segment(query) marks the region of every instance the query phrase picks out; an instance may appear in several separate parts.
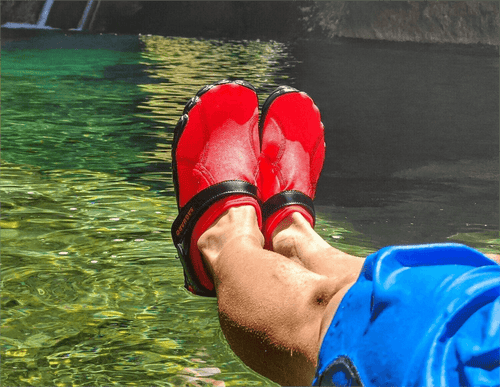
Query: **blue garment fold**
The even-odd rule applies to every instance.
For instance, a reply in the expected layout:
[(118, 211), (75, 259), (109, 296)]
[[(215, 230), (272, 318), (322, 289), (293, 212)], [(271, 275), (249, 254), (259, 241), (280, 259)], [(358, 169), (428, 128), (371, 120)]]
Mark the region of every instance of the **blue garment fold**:
[(500, 266), (476, 250), (460, 244), (430, 244), (424, 245), (386, 247), (368, 256), (357, 281), (344, 297), (333, 319), (322, 343), (314, 385), (352, 386), (357, 385), (380, 387), (385, 386), (500, 386)]

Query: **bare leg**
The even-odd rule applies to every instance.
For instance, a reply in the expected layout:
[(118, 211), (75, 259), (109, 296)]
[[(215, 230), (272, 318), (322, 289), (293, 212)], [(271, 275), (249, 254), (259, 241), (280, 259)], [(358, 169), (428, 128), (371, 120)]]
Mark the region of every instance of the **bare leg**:
[(348, 276), (349, 280), (356, 280), (364, 260), (345, 253), (329, 245), (322, 237), (318, 235), (300, 213), (294, 213), (282, 221), (275, 230), (272, 235), (273, 242), (272, 243), (274, 251), (291, 259), (301, 264), (307, 269), (315, 273), (339, 280), (343, 279)]
[(499, 264), (500, 264), (500, 254), (495, 254), (491, 253), (489, 254), (485, 254), (487, 257)]
[(255, 209), (250, 206), (232, 208), (223, 214), (199, 239), (198, 246), (214, 278), (218, 300), (221, 327), (233, 351), (251, 368), (277, 382), (286, 385), (306, 385), (312, 382), (323, 331), (335, 312), (342, 297), (359, 275), (362, 260), (343, 253), (331, 247), (318, 236), (300, 214), (294, 214), (283, 221), (273, 235), (274, 249), (284, 254), (263, 250), (264, 239), (258, 227)]

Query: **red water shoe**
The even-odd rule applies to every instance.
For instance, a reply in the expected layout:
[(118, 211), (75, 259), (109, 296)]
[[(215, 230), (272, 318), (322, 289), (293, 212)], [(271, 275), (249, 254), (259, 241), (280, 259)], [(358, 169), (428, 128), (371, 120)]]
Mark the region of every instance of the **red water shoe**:
[(261, 139), (261, 149), (259, 187), (263, 204), (262, 208), (263, 222), (263, 232), (266, 242), (266, 248), (272, 249), (271, 242), (272, 233), (281, 220), (293, 212), (300, 212), (314, 228), (315, 218), (315, 213), (312, 199), (315, 195), (317, 183), (322, 169), (325, 156), (324, 130), (319, 111), (310, 97), (306, 94), (290, 87), (282, 86), (277, 89), (268, 97), (263, 106), (259, 127)]
[(215, 296), (214, 283), (197, 247), (197, 241), (201, 235), (223, 212), (232, 207), (246, 205), (254, 205), (261, 226), (261, 212), (256, 177), (258, 173), (259, 142), (258, 123), (258, 100), (254, 87), (245, 81), (233, 81), (223, 80), (203, 88), (187, 104), (174, 132), (172, 151), (173, 178), (179, 213), (172, 226), (172, 237), (183, 265), (186, 288), (194, 294), (206, 296)]

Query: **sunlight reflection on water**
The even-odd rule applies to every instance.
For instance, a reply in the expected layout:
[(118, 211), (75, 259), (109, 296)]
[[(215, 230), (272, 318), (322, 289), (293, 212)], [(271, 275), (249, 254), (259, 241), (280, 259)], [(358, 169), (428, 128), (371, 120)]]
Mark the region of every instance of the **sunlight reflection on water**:
[[(22, 385), (99, 385), (115, 383), (128, 385), (138, 377), (152, 385), (190, 385), (196, 381), (216, 385), (233, 381), (264, 385), (271, 383), (247, 369), (229, 349), (220, 331), (215, 300), (193, 296), (183, 288), (181, 267), (170, 239), (170, 225), (177, 213), (174, 199), (156, 194), (142, 185), (129, 183), (122, 177), (86, 170), (63, 170), (43, 171), (35, 167), (3, 163), (0, 195), (4, 208), (4, 217), (1, 221), (2, 253), (2, 341), (4, 356), (2, 364), (4, 379)], [(348, 251), (351, 232), (318, 219), (318, 228), (325, 238), (341, 239)]]
[[(185, 386), (204, 385), (273, 385), (270, 381), (251, 371), (231, 352), (220, 331), (215, 300), (192, 295), (183, 288), (182, 268), (170, 239), (170, 226), (177, 213), (171, 180), (170, 147), (174, 127), (187, 101), (203, 85), (227, 77), (243, 77), (257, 88), (262, 99), (279, 84), (294, 83), (288, 70), (296, 61), (283, 43), (258, 41), (230, 42), (150, 36), (144, 37), (68, 36), (66, 49), (54, 49), (43, 39), (2, 51), (2, 178), (0, 187), (2, 256), (2, 384), (19, 386), (40, 385), (74, 386), (93, 385)], [(320, 214), (316, 229), (329, 242), (349, 253), (364, 256), (377, 248), (348, 224), (328, 221)], [(456, 241), (465, 240), (480, 247), (497, 248), (500, 242), (496, 235), (456, 235)], [(141, 50), (128, 50), (131, 41), (138, 46)]]
[[(229, 349), (220, 331), (215, 300), (193, 296), (184, 289), (182, 270), (170, 238), (170, 224), (178, 213), (172, 191), (169, 148), (173, 129), (186, 101), (204, 84), (230, 76), (244, 76), (260, 88), (273, 88), (281, 70), (276, 64), (286, 62), (285, 46), (274, 42), (223, 42), (176, 38), (142, 37), (142, 51), (97, 49), (105, 37), (65, 37), (86, 49), (57, 49), (50, 46), (54, 40), (38, 40), (35, 49), (21, 45), (4, 50), (2, 59), (3, 141), (2, 183), (0, 188), (3, 216), (0, 222), (2, 242), (2, 385), (173, 385), (271, 385), (270, 381), (249, 370)], [(115, 44), (130, 45), (128, 41), (137, 37), (110, 37)]]

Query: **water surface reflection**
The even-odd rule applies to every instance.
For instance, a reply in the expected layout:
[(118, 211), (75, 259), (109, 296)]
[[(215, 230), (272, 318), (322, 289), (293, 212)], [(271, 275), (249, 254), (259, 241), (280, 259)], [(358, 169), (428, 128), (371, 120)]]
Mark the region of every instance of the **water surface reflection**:
[[(309, 92), (314, 98), (322, 113), (327, 145), (327, 156), (323, 173), (318, 186), (317, 203), (332, 219), (347, 220), (359, 231), (378, 245), (448, 241), (455, 234), (474, 233), (488, 240), (495, 234), (498, 241), (499, 205), (499, 131), (499, 96), (498, 49), (489, 47), (356, 41), (348, 40), (340, 42), (298, 42), (290, 46), (297, 63), (290, 71), (296, 86)], [(498, 249), (498, 243), (489, 249)]]
[[(272, 42), (223, 42), (172, 38), (121, 36), (97, 36), (50, 34), (27, 41), (11, 42), (2, 46), (2, 111), (3, 156), (0, 195), (2, 206), (1, 234), (2, 242), (2, 381), (4, 385), (155, 385), (159, 386), (208, 385), (220, 386), (242, 383), (246, 385), (271, 385), (269, 381), (245, 367), (228, 347), (220, 331), (215, 300), (193, 296), (184, 289), (182, 270), (170, 238), (170, 225), (176, 214), (170, 172), (169, 146), (174, 126), (186, 101), (203, 85), (228, 76), (243, 76), (262, 89), (281, 82), (279, 63), (286, 63), (285, 45)], [(348, 241), (352, 233), (347, 229), (331, 230), (331, 225), (323, 223), (330, 236)]]
[[(492, 105), (498, 106), (498, 71), (490, 86), (491, 75), (498, 66), (498, 58), (469, 56), (454, 52), (419, 55), (411, 50), (372, 50), (365, 46), (338, 45), (333, 48), (320, 43), (229, 42), (159, 37), (68, 35), (58, 33), (2, 45), (2, 180), (0, 184), (2, 256), (2, 376), (4, 385), (28, 386), (33, 385), (272, 385), (268, 380), (247, 369), (228, 347), (220, 332), (215, 301), (190, 295), (182, 286), (182, 269), (170, 239), (170, 225), (176, 214), (171, 182), (170, 147), (173, 129), (187, 100), (203, 85), (227, 77), (242, 77), (256, 85), (262, 101), (275, 86), (288, 83), (308, 92), (319, 104), (327, 130), (328, 156), (318, 195), (318, 232), (329, 242), (350, 253), (363, 256), (385, 243), (445, 239), (463, 241), (487, 251), (498, 251), (498, 111), (490, 113)], [(409, 94), (414, 96), (399, 109), (396, 105)], [(430, 57), (434, 66), (423, 66)], [(409, 64), (412, 71), (400, 69)], [(469, 133), (473, 127), (478, 138)]]
[(241, 42), (224, 42), (213, 40), (200, 40), (184, 38), (168, 38), (157, 36), (147, 36), (140, 38), (144, 44), (141, 63), (145, 65), (147, 74), (154, 82), (139, 85), (140, 89), (148, 95), (138, 107), (143, 112), (137, 115), (153, 122), (149, 134), (156, 139), (156, 146), (154, 150), (143, 152), (149, 166), (144, 169), (132, 169), (130, 175), (139, 177), (143, 181), (157, 186), (159, 181), (169, 194), (172, 190), (170, 147), (173, 136), (173, 130), (187, 101), (203, 86), (225, 78), (238, 78), (247, 80), (255, 86), (261, 96), (267, 95), (276, 85), (289, 82), (287, 70), (293, 63), (286, 45), (276, 42), (245, 41)]

